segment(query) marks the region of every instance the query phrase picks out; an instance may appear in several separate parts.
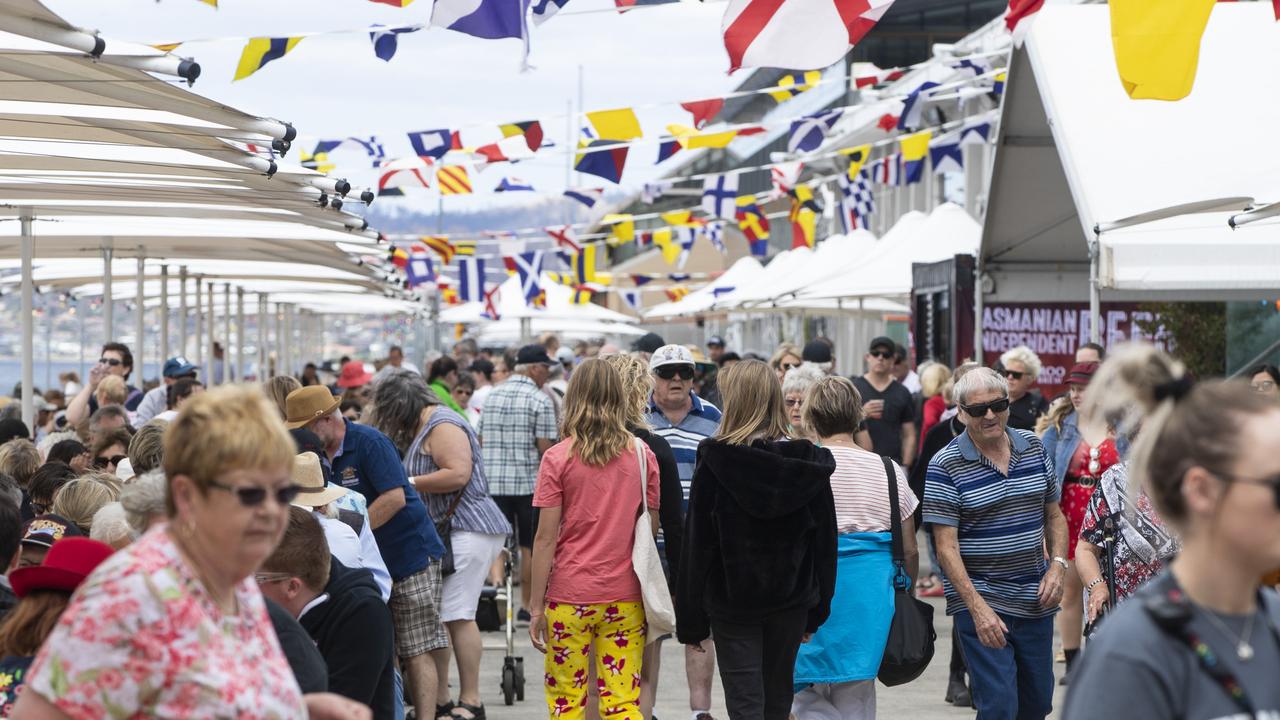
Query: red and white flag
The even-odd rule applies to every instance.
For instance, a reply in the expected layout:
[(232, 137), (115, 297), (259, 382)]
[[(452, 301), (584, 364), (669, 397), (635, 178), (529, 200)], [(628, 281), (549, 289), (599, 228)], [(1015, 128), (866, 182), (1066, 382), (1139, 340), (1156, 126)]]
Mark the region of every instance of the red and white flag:
[(724, 41), (730, 60), (730, 72), (743, 67), (771, 67), (799, 70), (823, 69), (840, 60), (882, 17), (895, 0), (731, 0), (721, 23)]
[(1006, 25), (1012, 35), (1014, 44), (1019, 47), (1022, 45), (1029, 30), (1032, 20), (1044, 4), (1044, 0), (1010, 0), (1008, 9), (1005, 18)]
[(582, 248), (581, 244), (577, 240), (576, 235), (571, 225), (565, 225), (557, 227), (547, 227), (543, 230), (550, 236), (557, 247), (572, 252), (580, 252)]

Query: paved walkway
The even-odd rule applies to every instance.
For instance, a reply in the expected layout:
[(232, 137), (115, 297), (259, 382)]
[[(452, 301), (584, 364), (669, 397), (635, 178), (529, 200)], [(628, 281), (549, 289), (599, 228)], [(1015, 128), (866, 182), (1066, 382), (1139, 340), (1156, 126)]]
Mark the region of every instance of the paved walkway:
[[(909, 718), (913, 720), (954, 720), (974, 717), (974, 710), (951, 707), (942, 701), (947, 682), (951, 643), (951, 623), (944, 615), (944, 602), (940, 599), (931, 599), (936, 609), (935, 624), (938, 635), (936, 655), (925, 674), (913, 683), (893, 688), (877, 685), (878, 716), (884, 718)], [(504, 707), (500, 690), (500, 674), (506, 647), (503, 632), (485, 633), (485, 652), (482, 665), (481, 689), (489, 718), (496, 720), (532, 720), (548, 717), (542, 693), (542, 655), (531, 647), (526, 627), (520, 626), (516, 636), (516, 655), (524, 657), (526, 680), (526, 700)], [(689, 720), (687, 688), (685, 682), (683, 648), (672, 640), (664, 643), (659, 696), (654, 715), (661, 720)], [(717, 678), (713, 690), (713, 715), (719, 720), (727, 720), (723, 703), (723, 694)], [(1055, 707), (1060, 708), (1064, 690), (1060, 687), (1055, 697)], [(1064, 665), (1055, 665), (1055, 673), (1060, 674)]]

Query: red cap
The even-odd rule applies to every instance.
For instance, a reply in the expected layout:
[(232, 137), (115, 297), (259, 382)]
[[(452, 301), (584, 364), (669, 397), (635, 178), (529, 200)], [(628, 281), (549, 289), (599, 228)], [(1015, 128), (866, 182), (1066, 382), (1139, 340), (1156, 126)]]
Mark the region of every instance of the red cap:
[(352, 360), (343, 365), (340, 376), (336, 383), (338, 387), (346, 389), (347, 388), (358, 387), (368, 383), (373, 379), (373, 375), (365, 370), (364, 362), (357, 360)]
[(1099, 366), (1098, 362), (1076, 363), (1071, 369), (1068, 375), (1067, 384), (1082, 385), (1086, 386), (1090, 383), (1092, 378)]
[(82, 537), (65, 537), (52, 545), (42, 565), (18, 568), (9, 573), (8, 578), (16, 595), (20, 598), (35, 590), (60, 590), (72, 593), (99, 564), (113, 554), (113, 548), (102, 542)]

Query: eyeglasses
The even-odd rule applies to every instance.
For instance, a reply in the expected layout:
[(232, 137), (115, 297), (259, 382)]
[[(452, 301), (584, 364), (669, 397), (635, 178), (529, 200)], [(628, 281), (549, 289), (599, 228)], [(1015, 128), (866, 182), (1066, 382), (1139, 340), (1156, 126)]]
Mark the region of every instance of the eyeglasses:
[(874, 351), (869, 352), (869, 356), (881, 359), (891, 359), (894, 357), (894, 353), (891, 351), (876, 351), (872, 350)]
[(1268, 380), (1250, 384), (1251, 389), (1257, 392), (1262, 392), (1264, 393), (1274, 391), (1276, 387), (1276, 382)]
[(1273, 492), (1273, 499), (1276, 510), (1280, 512), (1280, 475), (1276, 475), (1269, 478), (1242, 478), (1221, 474), (1218, 476), (1229, 482), (1254, 485), (1269, 486)]
[(986, 416), (989, 411), (999, 414), (1008, 410), (1010, 405), (1010, 401), (1007, 397), (986, 403), (974, 405), (959, 405), (965, 413), (974, 418), (982, 418)]
[(98, 360), (99, 364), (108, 366), (115, 367), (123, 365), (123, 361), (119, 359), (103, 357)]
[(254, 576), (255, 581), (260, 584), (279, 582), (290, 580), (293, 576), (286, 573), (256, 573)]
[(1008, 379), (1012, 380), (1019, 381), (1023, 378), (1026, 373), (1015, 371), (1007, 370), (1003, 373)]
[(794, 407), (798, 407), (802, 405), (803, 401), (802, 399), (785, 399), (784, 402), (786, 407), (790, 408)]
[[(245, 507), (256, 507), (264, 503), (270, 490), (262, 487), (250, 486), (237, 487), (216, 481), (209, 481), (211, 486), (234, 494), (238, 499), (241, 505)], [(292, 484), (273, 490), (278, 505), (289, 505), (298, 495), (302, 488), (298, 485)]]
[(799, 363), (781, 363), (780, 367), (784, 372), (788, 372), (801, 366)]
[(664, 380), (671, 380), (678, 376), (682, 380), (691, 380), (694, 376), (694, 369), (692, 366), (680, 364), (662, 366), (654, 370), (655, 375)]
[(105, 468), (109, 466), (119, 466), (128, 456), (122, 454), (109, 457), (96, 457), (93, 461), (93, 466), (98, 469)]

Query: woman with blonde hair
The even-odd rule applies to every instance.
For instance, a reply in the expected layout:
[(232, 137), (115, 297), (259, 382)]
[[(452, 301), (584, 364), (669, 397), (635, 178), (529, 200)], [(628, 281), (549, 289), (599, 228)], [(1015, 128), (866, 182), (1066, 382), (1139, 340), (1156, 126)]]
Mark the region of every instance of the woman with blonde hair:
[(287, 419), (286, 400), (290, 393), (302, 387), (301, 381), (290, 375), (279, 375), (270, 378), (262, 384), (262, 389), (268, 400), (272, 401), (278, 410), (281, 420)]
[(1166, 354), (1146, 348), (1140, 351), (1113, 353), (1106, 362), (1118, 376), (1107, 387), (1107, 396), (1087, 400), (1088, 425), (1111, 426), (1128, 433), (1141, 424), (1128, 458), (1131, 496), (1144, 491), (1159, 514), (1181, 539), (1181, 550), (1166, 568), (1106, 615), (1079, 662), (1067, 693), (1064, 720), (1091, 719), (1115, 715), (1118, 708), (1132, 708), (1131, 715), (1157, 720), (1180, 718), (1268, 718), (1280, 715), (1280, 684), (1275, 681), (1280, 663), (1280, 599), (1272, 588), (1259, 587), (1262, 574), (1280, 566), (1280, 431), (1280, 407), (1239, 380), (1193, 383), (1183, 367)]
[(297, 488), (290, 479), (294, 453), (293, 441), (257, 388), (229, 385), (193, 398), (166, 434), (163, 467), (169, 482), (165, 508), (169, 520), (108, 559), (83, 583), (34, 661), (12, 717), (50, 719), (100, 717), (260, 717), (369, 718), (368, 708), (328, 693), (303, 695), (283, 653), (253, 575), (280, 541)]
[(921, 424), (919, 435), (921, 449), (923, 446), (925, 436), (941, 419), (947, 408), (947, 403), (943, 392), (944, 388), (951, 380), (951, 369), (942, 363), (934, 362), (927, 365), (920, 371), (921, 391), (921, 396), (924, 400), (921, 411)]
[(118, 499), (120, 487), (106, 480), (108, 476), (115, 482), (115, 477), (101, 473), (93, 473), (69, 481), (58, 490), (54, 496), (50, 511), (74, 523), (84, 535), (88, 536), (91, 531), (93, 517), (102, 507)]
[(714, 634), (730, 719), (755, 718), (782, 720), (789, 716), (793, 695), (793, 675), (798, 647), (827, 620), (836, 577), (836, 517), (830, 479), (836, 465), (831, 452), (806, 440), (787, 440), (788, 425), (781, 388), (771, 368), (760, 361), (741, 361), (727, 370), (720, 381), (725, 406), (718, 432), (699, 447), (699, 461), (692, 480), (684, 548), (677, 581), (677, 632), (680, 642), (699, 649), (702, 641)]
[(95, 395), (99, 407), (110, 405), (124, 405), (128, 396), (127, 386), (123, 378), (115, 375), (107, 375), (98, 385)]
[(792, 370), (799, 367), (803, 362), (802, 351), (796, 345), (789, 343), (781, 343), (771, 357), (769, 365), (774, 370), (779, 383), (783, 382), (787, 374)]
[(640, 718), (639, 701), (646, 624), (640, 584), (631, 562), (635, 523), (643, 502), (652, 510), (653, 532), (657, 531), (659, 500), (659, 467), (653, 452), (631, 434), (626, 425), (633, 404), (618, 371), (602, 359), (587, 359), (574, 371), (566, 392), (563, 440), (543, 454), (532, 503), (541, 510), (533, 552), (530, 635), (536, 649), (545, 654), (546, 694), (550, 716), (557, 718), (582, 718), (589, 651), (594, 650), (600, 687), (600, 716)]

